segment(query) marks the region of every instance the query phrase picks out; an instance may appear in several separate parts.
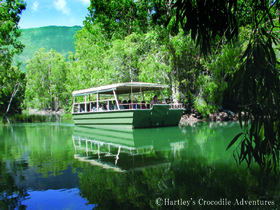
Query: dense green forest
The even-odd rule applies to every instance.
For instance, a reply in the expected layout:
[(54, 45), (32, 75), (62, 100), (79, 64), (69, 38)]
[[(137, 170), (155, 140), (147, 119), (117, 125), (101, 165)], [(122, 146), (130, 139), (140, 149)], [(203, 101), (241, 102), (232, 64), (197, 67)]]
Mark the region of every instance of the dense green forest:
[[(163, 2), (159, 6), (156, 0), (152, 5), (144, 1), (117, 4), (113, 2), (104, 10), (106, 2), (100, 2), (93, 2), (89, 8), (90, 15), (87, 17), (85, 27), (45, 27), (37, 29), (23, 29), (18, 40), (25, 45), (22, 54), (14, 56), (13, 63), (21, 62), (20, 70), (26, 72), (26, 86), (21, 88), (24, 92), (20, 103), (14, 108), (19, 109), (33, 108), (46, 109), (52, 109), (63, 108), (68, 110), (71, 105), (71, 92), (74, 90), (119, 82), (138, 81), (170, 84), (169, 94), (175, 98), (185, 103), (187, 108), (194, 107), (206, 116), (222, 107), (236, 111), (237, 107), (241, 102), (228, 99), (228, 82), (242, 63), (241, 55), (245, 52), (252, 31), (250, 23), (246, 23), (250, 17), (239, 17), (244, 22), (239, 29), (238, 36), (234, 43), (227, 43), (226, 37), (214, 40), (209, 53), (204, 54), (204, 48), (199, 48), (203, 45), (193, 38), (193, 32), (187, 34), (182, 26), (176, 25), (175, 16), (170, 19), (169, 10), (176, 10)], [(92, 17), (94, 9), (101, 7), (94, 12), (96, 19)], [(247, 9), (250, 3), (242, 5)], [(105, 18), (112, 15), (111, 19)], [(156, 13), (155, 7), (159, 7)]]
[(20, 14), (25, 9), (25, 4), (18, 0), (7, 0), (1, 2), (1, 20), (5, 25), (1, 25), (0, 50), (6, 52), (1, 54), (0, 61), (1, 74), (0, 107), (1, 113), (11, 113), (30, 108), (49, 109), (56, 110), (60, 108), (68, 110), (71, 105), (71, 92), (74, 90), (121, 82), (138, 81), (168, 84), (170, 86), (169, 95), (185, 103), (188, 108), (193, 107), (206, 116), (215, 111), (222, 105), (226, 108), (245, 113), (245, 123), (244, 132), (237, 135), (229, 146), (240, 139), (241, 152), (236, 154), (237, 160), (246, 161), (249, 167), (254, 160), (259, 164), (261, 171), (277, 171), (279, 165), (280, 131), (280, 108), (279, 49), (279, 1), (261, 0), (238, 1), (232, 0), (202, 1), (198, 0), (178, 0), (174, 1), (164, 0), (143, 0), (139, 1), (129, 0), (108, 1), (102, 0), (96, 1), (92, 0), (88, 10), (88, 15), (84, 22), (85, 26), (75, 34), (75, 52), (69, 53), (67, 61), (65, 56), (53, 49), (39, 49), (27, 63), (25, 74), (16, 67), (11, 66), (14, 56), (22, 51), (24, 46), (20, 42), (20, 32), (18, 25)]
[(74, 36), (78, 30), (81, 30), (81, 26), (66, 27), (58, 26), (49, 26), (45, 27), (25, 29), (21, 29), (21, 37), (19, 37), (19, 41), (21, 41), (25, 46), (22, 53), (19, 55), (15, 55), (12, 65), (16, 65), (17, 63), (21, 63), (20, 67), (22, 71), (26, 72), (26, 62), (34, 56), (35, 52), (39, 51), (39, 49), (43, 48), (47, 51), (53, 49), (64, 56), (67, 59), (69, 52), (75, 52), (75, 47), (74, 43), (75, 41)]

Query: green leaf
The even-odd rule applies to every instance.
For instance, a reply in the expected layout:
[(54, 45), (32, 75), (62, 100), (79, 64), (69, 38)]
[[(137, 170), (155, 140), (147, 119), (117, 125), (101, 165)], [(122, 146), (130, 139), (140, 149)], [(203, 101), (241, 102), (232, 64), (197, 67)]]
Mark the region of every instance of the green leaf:
[(227, 150), (234, 144), (243, 133), (240, 133), (236, 135), (230, 143), (226, 149)]
[(261, 143), (264, 139), (264, 135), (265, 131), (264, 129), (264, 125), (262, 125), (260, 129), (260, 141)]

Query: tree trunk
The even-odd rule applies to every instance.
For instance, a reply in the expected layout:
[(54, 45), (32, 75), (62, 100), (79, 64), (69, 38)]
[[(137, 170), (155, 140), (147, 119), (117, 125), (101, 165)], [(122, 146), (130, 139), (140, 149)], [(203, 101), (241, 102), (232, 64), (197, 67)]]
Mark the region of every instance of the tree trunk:
[(14, 87), (13, 92), (10, 99), (7, 109), (5, 115), (7, 114), (10, 108), (10, 107), (12, 100), (15, 96), (20, 86), (20, 83), (16, 83)]

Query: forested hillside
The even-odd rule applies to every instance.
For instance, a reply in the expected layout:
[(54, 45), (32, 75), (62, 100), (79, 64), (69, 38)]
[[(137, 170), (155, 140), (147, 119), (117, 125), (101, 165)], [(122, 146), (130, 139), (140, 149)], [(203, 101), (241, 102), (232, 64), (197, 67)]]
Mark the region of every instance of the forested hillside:
[(55, 50), (66, 58), (67, 58), (70, 52), (75, 52), (75, 47), (74, 43), (75, 41), (74, 36), (78, 30), (80, 30), (83, 28), (80, 26), (67, 27), (57, 26), (46, 26), (48, 27), (34, 28), (26, 29), (22, 29), (22, 34), (19, 39), (25, 46), (25, 47), (21, 55), (16, 55), (14, 59), (13, 64), (14, 65), (18, 62), (22, 62), (21, 69), (22, 71), (26, 71), (26, 61), (34, 56), (35, 52), (44, 47), (48, 52), (51, 48)]

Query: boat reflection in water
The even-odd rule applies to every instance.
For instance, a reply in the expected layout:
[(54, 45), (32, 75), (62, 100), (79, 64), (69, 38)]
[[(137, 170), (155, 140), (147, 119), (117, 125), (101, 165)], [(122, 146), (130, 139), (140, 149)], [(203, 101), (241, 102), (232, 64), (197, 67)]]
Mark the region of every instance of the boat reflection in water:
[(99, 166), (103, 168), (109, 168), (120, 172), (133, 169), (132, 170), (165, 164), (169, 164), (170, 160), (170, 156), (174, 157), (184, 146), (185, 142), (183, 134), (179, 127), (172, 127), (126, 130), (128, 131), (115, 131), (76, 126), (72, 137), (75, 150), (75, 158), (81, 161), (85, 161), (93, 165)]

